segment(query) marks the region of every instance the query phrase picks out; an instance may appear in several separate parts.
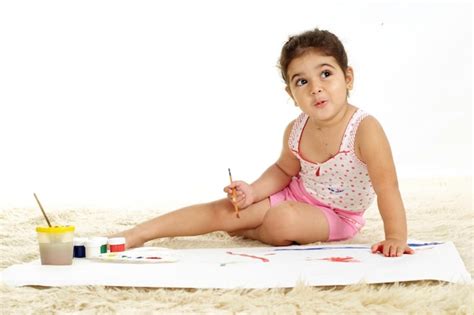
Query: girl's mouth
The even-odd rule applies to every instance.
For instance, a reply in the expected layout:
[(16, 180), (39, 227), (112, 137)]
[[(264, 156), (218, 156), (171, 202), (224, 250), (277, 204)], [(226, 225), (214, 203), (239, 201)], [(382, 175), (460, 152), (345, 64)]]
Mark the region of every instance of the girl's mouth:
[(320, 100), (322, 101), (318, 101), (313, 105), (318, 108), (324, 107), (327, 103), (327, 100)]

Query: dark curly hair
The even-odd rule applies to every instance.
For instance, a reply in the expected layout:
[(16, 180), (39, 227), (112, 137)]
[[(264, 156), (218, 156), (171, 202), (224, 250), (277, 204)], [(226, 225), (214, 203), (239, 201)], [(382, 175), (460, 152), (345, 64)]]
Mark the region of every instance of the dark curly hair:
[(298, 35), (291, 36), (282, 48), (278, 66), (280, 68), (282, 77), (287, 85), (289, 84), (287, 75), (288, 67), (292, 60), (302, 55), (309, 50), (316, 50), (325, 55), (334, 57), (345, 74), (349, 63), (348, 62), (346, 53), (343, 45), (336, 35), (326, 30), (321, 30), (317, 28), (316, 29), (304, 32)]

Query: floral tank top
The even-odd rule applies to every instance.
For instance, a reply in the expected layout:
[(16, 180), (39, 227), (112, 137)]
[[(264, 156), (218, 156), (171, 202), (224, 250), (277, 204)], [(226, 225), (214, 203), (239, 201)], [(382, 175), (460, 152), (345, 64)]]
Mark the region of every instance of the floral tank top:
[(360, 123), (368, 114), (358, 108), (350, 120), (346, 128), (338, 153), (323, 163), (312, 162), (305, 159), (300, 154), (299, 147), (302, 133), (308, 121), (309, 116), (303, 113), (296, 119), (289, 137), (289, 145), (291, 150), (299, 160), (301, 165), (301, 169), (298, 175), (302, 181), (304, 186), (308, 193), (316, 199), (334, 209), (358, 212), (365, 211), (371, 204), (376, 196), (365, 163), (359, 160), (355, 153), (354, 146), (356, 132)]

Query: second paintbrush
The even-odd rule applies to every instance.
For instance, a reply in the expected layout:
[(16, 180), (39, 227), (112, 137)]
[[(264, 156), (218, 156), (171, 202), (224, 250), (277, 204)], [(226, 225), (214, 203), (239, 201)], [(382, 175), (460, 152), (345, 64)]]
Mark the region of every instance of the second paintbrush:
[[(233, 203), (237, 218), (240, 218), (239, 211), (239, 209), (236, 203), (236, 188), (231, 188), (232, 190), (232, 203)], [(233, 182), (230, 168), (228, 168), (229, 177), (230, 181), (230, 185)]]

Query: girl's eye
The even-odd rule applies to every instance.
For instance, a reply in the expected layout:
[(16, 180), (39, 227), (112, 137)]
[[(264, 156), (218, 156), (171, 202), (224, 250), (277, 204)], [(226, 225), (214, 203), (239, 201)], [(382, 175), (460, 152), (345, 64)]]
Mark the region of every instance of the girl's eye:
[(326, 78), (330, 76), (331, 74), (331, 72), (327, 70), (326, 70), (322, 72), (321, 75), (322, 78)]
[(299, 86), (301, 86), (307, 83), (307, 80), (305, 79), (299, 79), (296, 81), (296, 85)]

